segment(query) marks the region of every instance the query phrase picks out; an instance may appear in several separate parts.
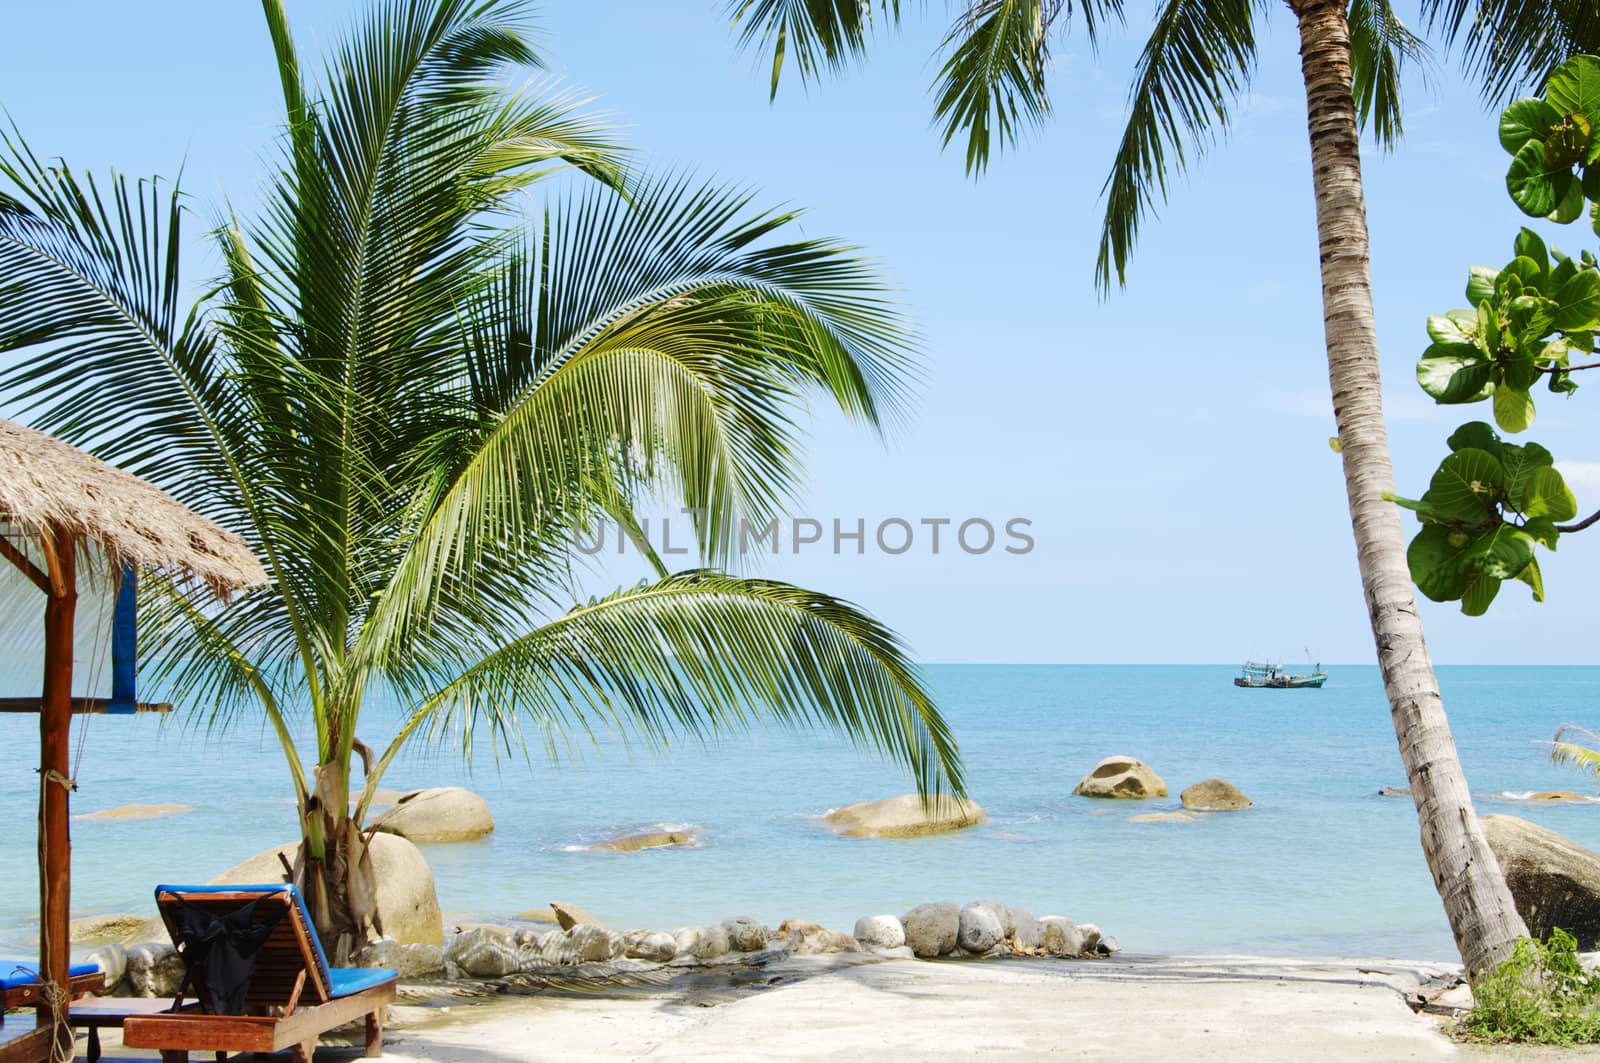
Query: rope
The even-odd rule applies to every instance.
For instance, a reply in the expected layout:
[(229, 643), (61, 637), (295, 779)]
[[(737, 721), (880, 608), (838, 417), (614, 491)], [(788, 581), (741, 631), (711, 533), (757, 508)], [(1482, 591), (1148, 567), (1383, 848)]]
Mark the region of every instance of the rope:
[[(97, 690), (104, 667), (111, 638), (109, 630), (105, 622), (108, 597), (102, 594), (99, 599), (95, 630), (88, 670), (87, 681), (83, 688), (88, 692)], [(89, 729), (89, 713), (83, 711), (79, 722), (77, 743), (73, 758), (72, 772), (75, 777), (79, 774), (86, 747), (86, 741)], [(92, 693), (85, 693), (82, 707), (87, 708)], [(108, 600), (115, 601), (115, 584)]]
[[(72, 1057), (73, 1033), (68, 1012), (71, 998), (69, 991), (55, 981), (46, 979), (42, 962), (38, 972), (40, 1000), (47, 1007), (52, 1017), (52, 1043), (50, 1060), (54, 1063), (70, 1063)], [(76, 781), (53, 769), (40, 769), (41, 785), (38, 819), (39, 838), (45, 837), (45, 790), (50, 783), (56, 783), (73, 792), (77, 787)], [(40, 931), (41, 949), (41, 960), (51, 952), (50, 928), (47, 920), (41, 919)], [(41, 901), (48, 908), (49, 886), (42, 857), (39, 864), (39, 884)]]

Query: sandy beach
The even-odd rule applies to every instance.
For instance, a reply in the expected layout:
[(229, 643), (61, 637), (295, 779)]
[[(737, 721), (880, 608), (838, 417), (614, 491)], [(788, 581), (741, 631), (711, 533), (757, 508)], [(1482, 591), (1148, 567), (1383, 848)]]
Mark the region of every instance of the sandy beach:
[[(1455, 1045), (1442, 1032), (1442, 1019), (1410, 1010), (1405, 997), (1454, 974), (1451, 964), (1243, 957), (1135, 957), (1093, 961), (841, 962), (836, 958), (794, 959), (759, 969), (696, 974), (659, 987), (596, 994), (496, 993), (475, 1000), (427, 1001), (425, 987), (409, 988), (393, 1011), (384, 1058), (401, 1063), (520, 1063), (549, 1060), (766, 1060), (1091, 1059), (1219, 1061), (1541, 1060), (1600, 1059), (1600, 1050), (1533, 1052)], [(329, 1040), (318, 1059), (356, 1058)], [(138, 1058), (110, 1048), (109, 1058)]]

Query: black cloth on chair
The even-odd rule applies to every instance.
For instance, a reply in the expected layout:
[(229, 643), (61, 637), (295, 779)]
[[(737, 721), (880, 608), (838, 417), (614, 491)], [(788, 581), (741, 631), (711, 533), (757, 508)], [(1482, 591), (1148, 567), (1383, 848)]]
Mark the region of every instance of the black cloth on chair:
[(285, 909), (265, 914), (258, 922), (255, 914), (258, 898), (224, 915), (217, 915), (176, 896), (179, 903), (176, 921), (187, 965), (192, 971), (197, 964), (203, 967), (203, 985), (195, 987), (206, 1010), (219, 1015), (241, 1015), (249, 991), (258, 953), (277, 925), (287, 914)]

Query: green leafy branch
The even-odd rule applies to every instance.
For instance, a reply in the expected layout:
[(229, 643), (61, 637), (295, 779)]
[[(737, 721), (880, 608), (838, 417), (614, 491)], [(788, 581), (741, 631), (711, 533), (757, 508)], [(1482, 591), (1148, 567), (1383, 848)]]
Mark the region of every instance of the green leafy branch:
[[(1448, 439), (1449, 450), (1420, 499), (1388, 498), (1416, 513), (1422, 527), (1407, 551), (1412, 578), (1423, 593), (1435, 601), (1458, 601), (1467, 615), (1483, 615), (1507, 579), (1528, 583), (1535, 601), (1544, 601), (1544, 586), (1535, 548), (1555, 550), (1560, 536), (1600, 523), (1600, 513), (1573, 524), (1578, 504), (1547, 449), (1537, 443), (1511, 444), (1495, 432), (1522, 433), (1532, 426), (1537, 412), (1533, 392), (1541, 379), (1552, 394), (1571, 395), (1579, 388), (1573, 374), (1600, 366), (1594, 357), (1600, 322), (1600, 263), (1588, 250), (1570, 258), (1526, 227), (1515, 238), (1512, 260), (1499, 269), (1479, 266), (1470, 269), (1465, 294), (1470, 307), (1428, 317), (1429, 344), (1417, 365), (1417, 384), (1441, 406), (1490, 401), (1494, 426), (1479, 420), (1461, 426)], [(1552, 73), (1543, 97), (1517, 100), (1500, 117), (1500, 141), (1512, 158), (1507, 174), (1507, 193), (1525, 213), (1567, 225), (1588, 213), (1597, 234), (1600, 226), (1600, 58), (1579, 55)], [(1573, 361), (1574, 351), (1589, 358)]]

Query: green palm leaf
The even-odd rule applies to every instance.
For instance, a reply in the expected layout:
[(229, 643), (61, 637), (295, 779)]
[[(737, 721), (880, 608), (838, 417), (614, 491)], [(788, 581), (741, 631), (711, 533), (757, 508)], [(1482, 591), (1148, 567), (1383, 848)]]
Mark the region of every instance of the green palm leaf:
[(379, 761), (380, 772), (416, 729), (455, 734), (469, 755), (481, 728), (503, 749), (522, 746), (524, 720), (551, 757), (559, 756), (561, 737), (605, 730), (638, 736), (651, 748), (666, 749), (676, 740), (743, 731), (764, 718), (788, 727), (826, 726), (910, 766), (921, 793), (965, 792), (955, 742), (898, 640), (887, 628), (844, 601), (781, 583), (732, 577), (713, 572), (685, 572), (580, 606), (469, 666), (424, 702)]

